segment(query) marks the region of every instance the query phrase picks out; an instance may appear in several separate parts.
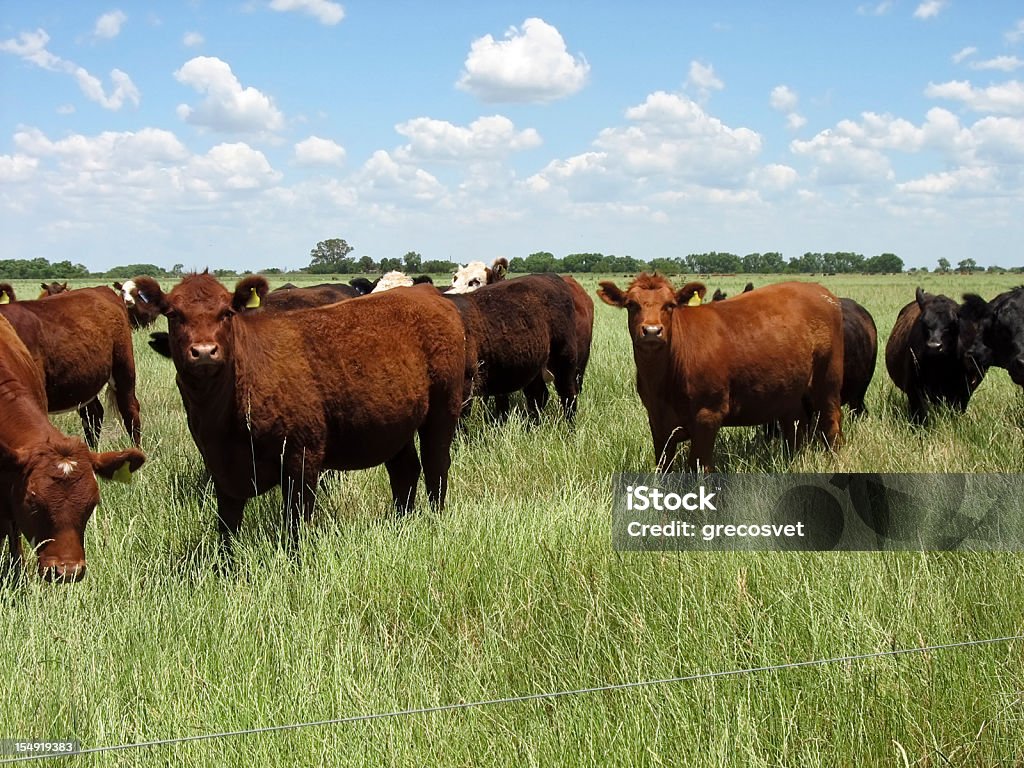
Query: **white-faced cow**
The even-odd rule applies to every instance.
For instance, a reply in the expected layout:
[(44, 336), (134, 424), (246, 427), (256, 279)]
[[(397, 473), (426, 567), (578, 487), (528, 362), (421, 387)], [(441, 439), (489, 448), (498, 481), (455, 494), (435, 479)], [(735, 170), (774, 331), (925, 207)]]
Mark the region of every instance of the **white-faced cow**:
[(446, 292), (453, 293), (468, 293), (484, 286), (493, 284), (505, 279), (508, 269), (508, 260), (502, 256), (494, 261), (490, 268), (481, 261), (474, 261), (460, 267), (454, 274), (451, 287)]

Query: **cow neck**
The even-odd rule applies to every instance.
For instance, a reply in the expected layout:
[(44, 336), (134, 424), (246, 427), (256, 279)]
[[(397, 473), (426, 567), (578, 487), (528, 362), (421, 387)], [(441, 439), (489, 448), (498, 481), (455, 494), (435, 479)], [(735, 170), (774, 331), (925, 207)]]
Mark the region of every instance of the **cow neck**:
[(670, 343), (654, 349), (644, 347), (634, 342), (634, 360), (637, 368), (638, 374), (642, 372), (642, 379), (646, 388), (654, 393), (670, 387), (672, 375), (672, 347)]
[(0, 370), (0, 408), (3, 412), (3, 418), (0, 422), (0, 441), (9, 447), (15, 449), (27, 447), (36, 444), (42, 436), (57, 432), (46, 416), (45, 406), (41, 406), (29, 388), (20, 381), (9, 376), (7, 371)]

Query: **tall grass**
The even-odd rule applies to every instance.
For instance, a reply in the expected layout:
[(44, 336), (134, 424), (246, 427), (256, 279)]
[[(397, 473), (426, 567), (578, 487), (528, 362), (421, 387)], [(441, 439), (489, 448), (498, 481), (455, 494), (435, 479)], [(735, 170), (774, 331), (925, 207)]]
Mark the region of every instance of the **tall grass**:
[[(646, 417), (633, 388), (634, 370), (623, 314), (598, 302), (593, 353), (575, 430), (563, 425), (552, 402), (541, 426), (531, 429), (520, 409), (504, 427), (490, 424), (479, 408), (455, 447), (448, 508), (394, 519), (384, 469), (324, 476), (313, 523), (305, 530), (297, 557), (280, 548), (280, 495), (275, 491), (249, 503), (232, 565), (218, 562), (212, 489), (187, 430), (170, 363), (147, 349), (145, 330), (135, 334), (147, 464), (129, 485), (108, 484), (88, 531), (89, 578), (75, 586), (55, 586), (30, 578), (0, 590), (7, 620), (0, 623), (0, 738), (75, 738), (94, 746), (739, 668), (1021, 633), (1024, 586), (1021, 555), (1001, 553), (618, 553), (609, 544), (611, 473), (648, 470), (654, 463)], [(990, 765), (1024, 758), (1021, 698), (1024, 669), (1019, 644), (986, 646), (559, 699), (122, 752), (79, 759), (85, 765), (892, 765)], [(835, 456), (813, 447), (792, 458), (753, 429), (722, 430), (715, 450), (725, 471), (1022, 471), (1022, 397), (1002, 371), (991, 371), (964, 416), (940, 411), (925, 429), (910, 426), (880, 356), (864, 419), (845, 422), (846, 444)], [(913, 278), (844, 276), (823, 279), (837, 294), (856, 298), (874, 314), (883, 345), (900, 306), (913, 298)], [(1012, 284), (1011, 278), (926, 276), (925, 288), (955, 296), (969, 287), (988, 297)], [(126, 445), (123, 429), (108, 416), (102, 446)], [(747, 281), (743, 276), (708, 281), (734, 293)], [(81, 433), (75, 415), (54, 417), (65, 432)]]

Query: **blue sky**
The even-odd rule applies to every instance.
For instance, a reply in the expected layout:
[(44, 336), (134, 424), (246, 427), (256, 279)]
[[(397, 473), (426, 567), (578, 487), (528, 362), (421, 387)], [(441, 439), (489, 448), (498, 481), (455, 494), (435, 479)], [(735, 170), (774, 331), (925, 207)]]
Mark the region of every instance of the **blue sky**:
[(336, 2), (325, 0), (28, 3), (0, 0), (0, 258), (64, 258), (98, 269), (126, 263), (253, 269), (305, 266), (317, 241), (343, 236), (358, 256), (399, 257), (409, 250), (452, 261), (592, 251), (651, 258), (715, 250), (737, 253), (780, 251), (788, 258), (810, 251), (896, 252), (911, 267), (972, 258), (982, 265), (1024, 266), (1024, 6), (1019, 2), (910, 1), (766, 3)]

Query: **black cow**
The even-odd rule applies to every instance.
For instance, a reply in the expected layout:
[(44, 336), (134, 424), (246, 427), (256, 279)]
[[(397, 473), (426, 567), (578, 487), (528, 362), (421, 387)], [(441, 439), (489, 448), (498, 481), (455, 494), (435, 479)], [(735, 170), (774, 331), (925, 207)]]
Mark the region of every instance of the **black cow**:
[(851, 298), (840, 298), (843, 322), (844, 346), (844, 371), (841, 395), (841, 403), (849, 406), (851, 415), (859, 415), (867, 412), (864, 404), (866, 392), (873, 376), (877, 358), (877, 329), (872, 317), (864, 307)]
[(966, 359), (983, 371), (992, 365), (1006, 369), (1012, 381), (1019, 386), (1024, 387), (1024, 285), (1000, 294), (989, 302), (974, 294), (965, 294), (962, 315), (972, 321), (960, 332), (960, 345)]
[(958, 338), (962, 335), (969, 338), (975, 333), (970, 315), (961, 317), (960, 306), (953, 300), (943, 295), (928, 294), (918, 287), (915, 300), (901, 309), (886, 347), (886, 366), (892, 380), (908, 397), (909, 417), (919, 425), (926, 420), (929, 402), (945, 403), (961, 412), (966, 410), (970, 397), (984, 376), (984, 370), (964, 354)]

